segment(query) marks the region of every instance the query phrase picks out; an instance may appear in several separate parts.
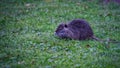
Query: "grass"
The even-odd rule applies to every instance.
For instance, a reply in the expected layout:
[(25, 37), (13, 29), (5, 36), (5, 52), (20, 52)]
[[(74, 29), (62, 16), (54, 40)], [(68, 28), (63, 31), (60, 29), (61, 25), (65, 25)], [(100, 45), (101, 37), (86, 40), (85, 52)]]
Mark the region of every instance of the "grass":
[[(79, 1), (75, 0), (75, 1), (70, 0), (66, 1), (62, 0), (43, 0), (39, 1), (39, 0), (35, 1), (31, 0), (22, 1), (18, 0), (13, 0), (9, 1), (5, 0), (0, 2), (0, 67), (3, 68), (89, 68), (119, 68), (120, 66), (120, 43), (109, 43), (109, 48), (105, 48), (105, 46), (97, 41), (91, 40), (80, 41), (76, 40), (68, 40), (56, 38), (54, 35), (54, 32), (58, 24), (62, 22), (67, 22), (74, 19), (78, 18), (87, 20), (90, 24), (96, 36), (104, 40), (111, 39), (115, 40), (120, 41), (120, 5), (116, 3), (110, 3), (106, 5), (101, 2), (95, 1)], [(106, 44), (108, 44), (107, 41)]]

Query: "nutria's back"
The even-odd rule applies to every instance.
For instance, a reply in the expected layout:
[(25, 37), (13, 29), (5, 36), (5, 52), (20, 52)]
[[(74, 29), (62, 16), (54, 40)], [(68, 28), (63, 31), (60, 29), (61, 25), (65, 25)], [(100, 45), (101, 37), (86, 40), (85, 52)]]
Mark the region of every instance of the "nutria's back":
[(66, 24), (64, 23), (60, 24), (57, 28), (55, 32), (56, 35), (61, 38), (69, 38), (73, 39), (82, 40), (88, 39), (93, 37), (93, 32), (89, 24), (84, 20), (78, 19), (74, 19), (76, 20), (73, 20), (70, 22)]

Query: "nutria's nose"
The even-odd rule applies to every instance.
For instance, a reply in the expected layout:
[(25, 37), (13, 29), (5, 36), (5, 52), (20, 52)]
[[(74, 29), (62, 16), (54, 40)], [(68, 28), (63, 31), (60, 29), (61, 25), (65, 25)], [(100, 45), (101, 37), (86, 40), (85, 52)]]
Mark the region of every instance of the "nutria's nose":
[(54, 35), (57, 36), (57, 34), (58, 33), (54, 32)]

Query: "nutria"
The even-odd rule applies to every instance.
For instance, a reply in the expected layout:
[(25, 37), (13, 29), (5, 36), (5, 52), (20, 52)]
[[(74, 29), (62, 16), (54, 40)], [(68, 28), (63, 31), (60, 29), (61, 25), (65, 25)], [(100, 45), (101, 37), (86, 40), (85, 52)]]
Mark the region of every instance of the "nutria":
[(112, 39), (102, 40), (94, 36), (93, 30), (92, 29), (87, 21), (80, 19), (76, 19), (71, 21), (70, 22), (65, 24), (66, 23), (63, 23), (59, 24), (59, 25), (55, 31), (55, 35), (59, 37), (59, 38), (63, 38), (64, 40), (64, 38), (69, 39), (80, 40), (93, 39), (97, 41), (98, 41), (107, 48), (109, 48), (109, 44), (112, 43), (120, 43), (119, 41), (113, 40)]
[(76, 19), (71, 21), (70, 22), (65, 24), (66, 23), (63, 23), (59, 24), (59, 25), (56, 30), (55, 33), (55, 35), (59, 37), (60, 38), (67, 38), (71, 39), (80, 40), (92, 39), (99, 40), (99, 39), (95, 37), (92, 29), (87, 21), (80, 19)]

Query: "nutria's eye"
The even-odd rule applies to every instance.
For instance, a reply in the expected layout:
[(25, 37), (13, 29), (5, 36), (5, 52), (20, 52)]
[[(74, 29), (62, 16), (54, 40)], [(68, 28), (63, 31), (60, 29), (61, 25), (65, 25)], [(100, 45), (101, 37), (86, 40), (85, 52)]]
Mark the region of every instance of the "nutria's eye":
[(68, 27), (66, 23), (65, 25), (66, 29)]

